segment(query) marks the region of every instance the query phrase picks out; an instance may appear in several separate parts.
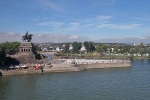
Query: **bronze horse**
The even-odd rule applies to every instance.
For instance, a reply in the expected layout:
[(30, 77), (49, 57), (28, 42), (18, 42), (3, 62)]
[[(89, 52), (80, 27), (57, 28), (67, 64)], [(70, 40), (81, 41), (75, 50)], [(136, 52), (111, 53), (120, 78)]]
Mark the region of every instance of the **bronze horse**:
[(32, 36), (32, 34), (28, 34), (28, 30), (24, 36), (22, 36), (23, 43), (24, 42), (31, 42), (33, 34)]

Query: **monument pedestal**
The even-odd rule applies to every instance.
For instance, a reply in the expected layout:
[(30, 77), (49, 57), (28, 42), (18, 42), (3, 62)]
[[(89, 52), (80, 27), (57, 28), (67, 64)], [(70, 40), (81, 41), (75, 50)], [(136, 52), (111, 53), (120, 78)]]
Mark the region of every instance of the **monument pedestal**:
[(23, 57), (27, 59), (35, 59), (35, 51), (33, 43), (29, 42), (25, 42), (21, 43), (21, 45), (19, 47), (19, 57)]
[(35, 50), (35, 48), (33, 44), (32, 42), (31, 44), (31, 40), (33, 35), (32, 34), (28, 34), (28, 30), (24, 36), (22, 36), (23, 43), (21, 43), (19, 47), (19, 51), (16, 58), (20, 63), (35, 63), (39, 61), (37, 59), (39, 58), (37, 57), (38, 55)]

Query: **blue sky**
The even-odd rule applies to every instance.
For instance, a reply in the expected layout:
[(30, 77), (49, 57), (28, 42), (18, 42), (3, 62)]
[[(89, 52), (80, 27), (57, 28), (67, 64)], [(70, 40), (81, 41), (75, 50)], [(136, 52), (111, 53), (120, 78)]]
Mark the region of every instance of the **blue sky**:
[(31, 34), (33, 34), (33, 38), (32, 42), (62, 42), (79, 41), (83, 42), (86, 41), (101, 42), (105, 42), (109, 43), (112, 42), (127, 43), (131, 43), (140, 42), (149, 43), (150, 37), (150, 8), (149, 3), (150, 5), (150, 0), (0, 0), (0, 42), (11, 41), (21, 41), (21, 36), (25, 34), (27, 30)]

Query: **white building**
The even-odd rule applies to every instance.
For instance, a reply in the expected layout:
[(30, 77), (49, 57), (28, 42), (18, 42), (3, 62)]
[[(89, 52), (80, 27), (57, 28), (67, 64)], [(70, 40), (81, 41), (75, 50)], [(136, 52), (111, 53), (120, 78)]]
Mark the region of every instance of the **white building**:
[(84, 44), (82, 44), (82, 46), (80, 50), (81, 51), (86, 51)]
[(59, 51), (57, 52), (62, 51), (62, 48), (58, 47), (56, 47), (56, 51)]
[(72, 44), (69, 45), (69, 50), (72, 50), (73, 48)]

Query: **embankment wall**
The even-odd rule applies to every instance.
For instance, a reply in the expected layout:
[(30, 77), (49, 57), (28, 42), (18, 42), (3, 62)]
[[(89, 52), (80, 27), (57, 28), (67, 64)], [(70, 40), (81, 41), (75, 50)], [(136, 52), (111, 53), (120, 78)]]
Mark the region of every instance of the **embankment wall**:
[(86, 64), (80, 64), (76, 65), (72, 64), (53, 64), (52, 67), (47, 68), (49, 67), (42, 69), (44, 70), (29, 69), (12, 70), (6, 71), (1, 71), (1, 74), (4, 75), (15, 75), (26, 74), (30, 74), (43, 73), (58, 72), (67, 72), (78, 71), (82, 71), (88, 69), (102, 68), (106, 68), (119, 67), (129, 67), (131, 66), (131, 62), (117, 62), (113, 63), (112, 62), (108, 63), (102, 63)]
[(82, 67), (85, 69), (89, 69), (98, 68), (106, 68), (119, 67), (130, 67), (131, 66), (131, 62), (116, 62), (114, 63), (102, 63), (88, 64), (80, 64), (77, 66)]
[(2, 75), (16, 75), (27, 74), (31, 74), (42, 73), (42, 71), (40, 70), (10, 70), (8, 71), (2, 71)]
[(54, 65), (50, 68), (44, 68), (44, 72), (43, 70), (44, 73), (53, 72), (67, 72), (80, 71), (84, 70), (84, 68), (82, 67), (78, 67), (74, 65), (70, 64), (52, 64)]

